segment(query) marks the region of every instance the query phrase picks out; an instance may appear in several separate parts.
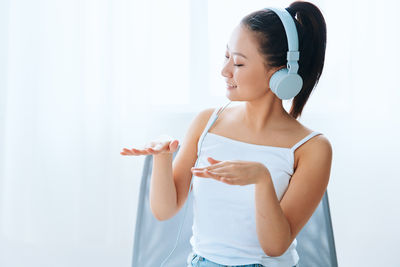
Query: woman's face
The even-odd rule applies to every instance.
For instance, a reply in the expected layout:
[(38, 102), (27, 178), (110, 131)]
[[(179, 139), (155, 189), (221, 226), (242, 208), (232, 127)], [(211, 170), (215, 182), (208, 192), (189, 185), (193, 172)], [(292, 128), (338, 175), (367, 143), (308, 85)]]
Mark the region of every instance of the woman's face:
[[(264, 65), (262, 56), (259, 53), (255, 42), (249, 30), (239, 24), (234, 30), (232, 34), (226, 50), (224, 65), (220, 74), (225, 77), (226, 83), (227, 97), (233, 101), (243, 101), (257, 99), (269, 92), (269, 80), (274, 70), (272, 69), (267, 70)], [(230, 87), (231, 84), (235, 87)]]

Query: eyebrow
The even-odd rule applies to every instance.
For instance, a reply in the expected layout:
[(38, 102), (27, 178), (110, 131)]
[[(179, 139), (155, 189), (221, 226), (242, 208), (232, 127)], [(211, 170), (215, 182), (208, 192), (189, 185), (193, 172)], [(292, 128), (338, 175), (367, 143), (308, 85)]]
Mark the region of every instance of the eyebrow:
[[(247, 57), (241, 53), (237, 52), (232, 52), (232, 54), (241, 56), (247, 59)], [(228, 43), (226, 47), (229, 51)]]

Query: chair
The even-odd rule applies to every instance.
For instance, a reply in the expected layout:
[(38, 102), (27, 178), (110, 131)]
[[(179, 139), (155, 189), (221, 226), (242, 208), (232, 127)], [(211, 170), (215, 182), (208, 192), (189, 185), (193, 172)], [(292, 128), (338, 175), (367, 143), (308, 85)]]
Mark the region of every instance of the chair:
[[(160, 267), (161, 263), (166, 259), (175, 246), (178, 233), (186, 208), (186, 213), (177, 246), (171, 256), (165, 263), (164, 267), (187, 267), (186, 261), (191, 249), (189, 240), (192, 234), (193, 213), (191, 196), (179, 212), (173, 217), (165, 221), (158, 221), (151, 212), (149, 200), (150, 179), (151, 179), (153, 155), (147, 155), (145, 158), (141, 181), (136, 221), (132, 263), (132, 267)], [(300, 267), (337, 267), (338, 265), (334, 240), (327, 190), (314, 213), (310, 219), (297, 236), (297, 251), (300, 257), (299, 264)], [(178, 149), (174, 152), (173, 157), (174, 159), (180, 147), (178, 145)]]

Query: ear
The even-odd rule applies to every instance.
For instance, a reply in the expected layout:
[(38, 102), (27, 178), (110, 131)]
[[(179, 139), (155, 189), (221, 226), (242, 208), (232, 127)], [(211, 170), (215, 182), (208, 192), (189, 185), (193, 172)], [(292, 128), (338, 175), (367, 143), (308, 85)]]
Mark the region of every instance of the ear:
[(270, 91), (271, 89), (269, 85), (270, 83), (270, 80), (273, 74), (277, 71), (281, 69), (283, 69), (287, 67), (285, 66), (281, 66), (279, 67), (270, 67), (266, 72), (267, 82), (267, 86)]
[(268, 71), (268, 75), (271, 76), (277, 71), (281, 69), (283, 69), (287, 67), (285, 66), (281, 66), (277, 67), (271, 67)]

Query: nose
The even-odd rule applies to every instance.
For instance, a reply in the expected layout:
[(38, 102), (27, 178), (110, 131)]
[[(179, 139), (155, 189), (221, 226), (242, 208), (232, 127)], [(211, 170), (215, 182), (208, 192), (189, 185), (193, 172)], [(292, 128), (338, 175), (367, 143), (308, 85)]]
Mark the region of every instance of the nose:
[(229, 67), (229, 63), (227, 62), (225, 63), (224, 64), (221, 71), (221, 75), (225, 77), (229, 77), (228, 78), (232, 77), (232, 73)]

